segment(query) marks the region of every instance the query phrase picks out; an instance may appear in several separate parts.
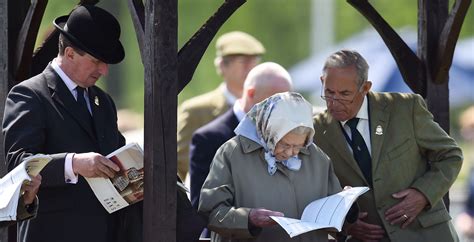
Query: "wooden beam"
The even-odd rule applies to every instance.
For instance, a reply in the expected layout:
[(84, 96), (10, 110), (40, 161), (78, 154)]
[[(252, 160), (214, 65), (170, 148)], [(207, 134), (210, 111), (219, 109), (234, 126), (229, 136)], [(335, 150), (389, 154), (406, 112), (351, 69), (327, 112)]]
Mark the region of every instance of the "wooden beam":
[[(418, 51), (417, 55), (423, 63), (425, 67), (427, 86), (427, 96), (426, 96), (428, 108), (433, 115), (436, 122), (449, 134), (449, 99), (448, 76), (446, 76), (446, 80), (442, 81), (438, 84), (434, 82), (434, 74), (433, 76), (435, 65), (440, 61), (436, 60), (439, 46), (440, 35), (448, 17), (448, 0), (418, 0)], [(442, 198), (448, 210), (450, 205), (449, 192)]]
[(30, 68), (32, 59), (32, 55), (35, 43), (38, 33), (40, 24), (43, 17), (44, 13), (48, 0), (32, 0), (30, 6), (26, 16), (24, 20), (16, 43), (15, 50), (13, 70), (15, 78), (16, 84), (26, 79), (30, 76)]
[(144, 230), (144, 242), (176, 242), (176, 193), (176, 177), (177, 171), (176, 166), (177, 154), (176, 150), (177, 98), (177, 26), (177, 0), (146, 0), (145, 5), (145, 79), (145, 122), (144, 145), (145, 159), (144, 166), (146, 173), (145, 177), (144, 218), (143, 222)]
[(32, 55), (30, 70), (30, 76), (34, 76), (41, 73), (52, 59), (56, 57), (58, 53), (58, 46), (59, 32), (55, 27), (47, 35), (45, 39), (35, 51)]
[(178, 93), (182, 91), (184, 88), (191, 80), (196, 68), (208, 46), (220, 28), (227, 20), (240, 6), (246, 2), (246, 0), (226, 0), (219, 8), (193, 36), (188, 41), (180, 50), (178, 54)]
[(128, 0), (128, 4), (130, 11), (131, 16), (134, 26), (136, 34), (142, 62), (144, 65), (143, 60), (145, 59), (145, 55), (144, 53), (145, 49), (144, 45), (145, 39), (145, 35), (144, 31), (145, 25), (144, 15), (145, 15), (144, 5), (142, 0)]
[(419, 5), (418, 28), (419, 33), (418, 52), (418, 56), (423, 62), (426, 68), (426, 75), (428, 92), (427, 95), (427, 102), (429, 110), (433, 113), (435, 119), (445, 131), (449, 133), (449, 90), (447, 85), (448, 79), (441, 81), (439, 85), (434, 82), (435, 75), (433, 75), (435, 67), (439, 60), (437, 60), (441, 33), (448, 17), (448, 0), (418, 0)]
[(438, 50), (436, 58), (437, 62), (434, 68), (434, 80), (433, 78), (434, 83), (440, 84), (448, 80), (449, 70), (451, 68), (455, 47), (458, 40), (459, 34), (466, 15), (472, 0), (456, 0), (452, 10), (447, 19), (440, 35)]
[[(6, 99), (6, 96), (8, 92), (9, 66), (10, 66), (8, 52), (9, 45), (8, 36), (8, 25), (9, 21), (8, 16), (8, 1), (0, 1), (0, 51), (0, 69), (0, 96), (3, 104)], [(0, 155), (2, 161), (5, 156), (3, 142), (3, 134), (4, 133), (0, 132), (0, 140), (1, 144), (0, 149)], [(7, 169), (4, 162), (0, 162), (0, 177), (6, 174)], [(0, 105), (0, 120), (3, 120), (4, 109), (4, 105)], [(0, 237), (0, 241), (5, 241), (7, 240)]]
[[(10, 65), (9, 60), (9, 17), (8, 13), (9, 5), (9, 0), (0, 1), (0, 51), (0, 71), (0, 95), (2, 103), (4, 103), (9, 89), (9, 78), (10, 80), (9, 69)], [(0, 177), (3, 177), (7, 172), (6, 162), (3, 162), (5, 155), (3, 141), (4, 141), (2, 132), (0, 132), (0, 157), (2, 157), (0, 164)], [(0, 227), (0, 241), (8, 241), (9, 238), (8, 227)], [(3, 121), (4, 105), (0, 105), (0, 121)]]
[[(219, 8), (206, 22), (185, 44), (178, 52), (178, 93), (182, 91), (184, 88), (191, 80), (196, 68), (208, 46), (219, 29), (227, 20), (246, 0), (226, 0)], [(130, 9), (133, 24), (135, 28), (140, 51), (143, 63), (144, 57), (144, 8), (142, 0), (128, 0), (128, 4)]]
[(422, 96), (426, 96), (426, 83), (422, 80), (426, 80), (423, 75), (422, 66), (419, 59), (416, 55), (396, 32), (380, 15), (367, 0), (348, 0), (346, 1), (359, 11), (372, 25), (380, 35), (390, 51), (395, 60), (403, 78), (406, 84), (411, 88), (413, 92), (421, 94)]

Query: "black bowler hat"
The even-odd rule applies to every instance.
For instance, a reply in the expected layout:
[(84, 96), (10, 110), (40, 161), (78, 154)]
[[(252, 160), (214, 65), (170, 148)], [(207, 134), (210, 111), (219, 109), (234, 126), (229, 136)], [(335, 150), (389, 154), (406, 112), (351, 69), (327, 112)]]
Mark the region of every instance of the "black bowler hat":
[(102, 9), (93, 5), (83, 5), (78, 7), (68, 16), (62, 16), (55, 19), (53, 23), (58, 30), (76, 47), (84, 51), (98, 59), (108, 64), (116, 64), (123, 60), (125, 55), (123, 47), (119, 39), (121, 30), (118, 22), (113, 15)]

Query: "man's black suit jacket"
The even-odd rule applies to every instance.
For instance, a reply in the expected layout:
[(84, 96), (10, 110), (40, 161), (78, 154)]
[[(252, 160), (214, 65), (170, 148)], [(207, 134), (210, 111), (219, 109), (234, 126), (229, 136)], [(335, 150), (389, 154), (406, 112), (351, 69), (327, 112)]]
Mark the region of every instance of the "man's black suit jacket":
[(235, 136), (234, 130), (237, 126), (239, 122), (231, 107), (227, 112), (223, 114), (204, 126), (195, 131), (192, 137), (190, 149), (190, 170), (191, 202), (193, 206), (197, 209), (199, 204), (200, 191), (205, 180), (209, 172), (210, 166), (215, 154), (219, 147), (231, 138)]
[[(125, 139), (117, 129), (117, 114), (115, 105), (111, 97), (96, 86), (90, 87), (88, 91), (92, 112), (94, 128), (87, 124), (76, 111), (79, 107), (73, 96), (64, 83), (50, 65), (41, 74), (24, 81), (12, 88), (6, 100), (3, 122), (4, 145), (6, 153), (6, 161), (10, 170), (20, 163), (25, 157), (39, 153), (52, 155), (53, 159), (42, 171), (42, 182), (38, 195), (40, 203), (37, 216), (34, 220), (21, 221), (19, 227), (19, 239), (23, 242), (82, 242), (86, 241), (103, 242), (114, 242), (119, 241), (117, 233), (118, 227), (130, 222), (142, 220), (137, 217), (126, 220), (118, 219), (129, 211), (140, 208), (133, 206), (109, 215), (99, 202), (83, 177), (79, 176), (78, 184), (66, 184), (64, 173), (64, 164), (66, 153), (72, 153), (95, 152), (106, 155), (125, 144)], [(140, 236), (142, 231), (136, 231)]]

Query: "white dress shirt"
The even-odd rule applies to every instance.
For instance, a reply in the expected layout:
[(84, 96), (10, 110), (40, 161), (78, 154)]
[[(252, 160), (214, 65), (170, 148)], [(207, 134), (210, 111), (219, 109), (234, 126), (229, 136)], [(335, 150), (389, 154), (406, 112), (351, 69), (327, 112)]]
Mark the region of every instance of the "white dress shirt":
[(219, 87), (222, 91), (228, 105), (233, 105), (236, 101), (238, 98), (233, 95), (228, 89), (225, 83), (221, 83)]
[(233, 109), (234, 114), (237, 118), (239, 122), (245, 117), (246, 113), (243, 108), (241, 104), (241, 98), (234, 102)]
[[(370, 135), (369, 118), (368, 105), (368, 101), (367, 96), (365, 96), (363, 102), (359, 111), (355, 117), (360, 119), (357, 125), (357, 129), (362, 136), (368, 149), (370, 156), (371, 154), (371, 144)], [(346, 124), (348, 120), (340, 122), (346, 133), (350, 139), (352, 139), (351, 135), (351, 131), (349, 126), (345, 125)], [(352, 147), (351, 149), (349, 142), (348, 144), (349, 148), (352, 153)]]

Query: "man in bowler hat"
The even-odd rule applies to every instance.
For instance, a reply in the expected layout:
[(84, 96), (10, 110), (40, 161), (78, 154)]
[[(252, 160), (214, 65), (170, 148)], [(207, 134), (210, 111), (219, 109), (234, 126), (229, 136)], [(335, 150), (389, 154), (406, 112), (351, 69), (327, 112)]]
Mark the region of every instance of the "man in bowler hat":
[[(11, 170), (29, 156), (40, 153), (52, 155), (53, 159), (41, 172), (42, 182), (38, 195), (40, 203), (36, 219), (19, 222), (19, 241), (26, 242), (85, 242), (141, 241), (141, 237), (127, 238), (134, 236), (141, 236), (141, 229), (132, 233), (121, 227), (129, 228), (142, 222), (137, 213), (141, 204), (136, 204), (109, 215), (99, 202), (84, 177), (112, 177), (120, 168), (104, 156), (124, 145), (126, 141), (117, 128), (117, 114), (115, 104), (109, 95), (95, 85), (99, 78), (108, 73), (109, 64), (119, 63), (124, 57), (124, 50), (120, 41), (120, 27), (118, 22), (110, 13), (98, 7), (85, 5), (77, 7), (69, 16), (63, 16), (54, 20), (55, 27), (60, 31), (58, 55), (48, 65), (43, 72), (13, 87), (7, 97), (4, 114), (3, 125), (4, 142), (8, 169)], [(119, 235), (123, 231), (125, 236)]]

